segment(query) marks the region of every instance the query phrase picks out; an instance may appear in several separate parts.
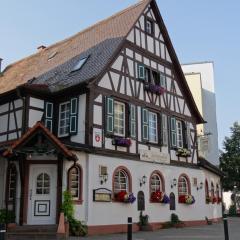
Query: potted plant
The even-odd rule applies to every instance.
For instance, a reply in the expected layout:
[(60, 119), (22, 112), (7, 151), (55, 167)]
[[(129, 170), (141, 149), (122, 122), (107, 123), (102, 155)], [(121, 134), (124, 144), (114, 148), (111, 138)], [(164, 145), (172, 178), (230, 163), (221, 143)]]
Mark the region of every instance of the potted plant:
[(142, 211), (141, 210), (139, 218), (139, 222), (138, 224), (140, 228), (141, 231), (150, 231), (152, 230), (150, 225), (149, 224), (149, 216), (147, 215), (143, 215)]
[(15, 218), (15, 213), (13, 211), (5, 209), (1, 209), (0, 212), (0, 224), (5, 224), (7, 223), (8, 228), (14, 228), (16, 227)]
[(121, 191), (115, 195), (115, 197), (116, 201), (125, 203), (129, 203), (133, 204), (136, 200), (136, 198), (133, 193), (128, 193), (125, 191)]

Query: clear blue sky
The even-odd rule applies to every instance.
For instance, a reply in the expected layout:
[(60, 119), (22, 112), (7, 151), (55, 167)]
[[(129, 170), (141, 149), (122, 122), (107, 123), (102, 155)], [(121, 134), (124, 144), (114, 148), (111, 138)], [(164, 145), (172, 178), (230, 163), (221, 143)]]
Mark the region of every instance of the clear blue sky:
[[(240, 85), (239, 76), (240, 62), (239, 58), (240, 54), (240, 29), (239, 25), (240, 21), (240, 0), (203, 0), (199, 1), (187, 0), (156, 0), (168, 29), (171, 38), (181, 63), (196, 62), (210, 60), (214, 61), (215, 67), (215, 83), (217, 98), (217, 109), (219, 136), (219, 146), (221, 147), (224, 136), (229, 135), (229, 128), (232, 123), (240, 119)], [(42, 44), (47, 46), (72, 35), (101, 19), (105, 18), (118, 11), (138, 1), (136, 0), (91, 0), (87, 1), (81, 0), (43, 0), (39, 1), (27, 0), (0, 0), (0, 55), (4, 60), (4, 66), (19, 59), (36, 52), (36, 47)]]

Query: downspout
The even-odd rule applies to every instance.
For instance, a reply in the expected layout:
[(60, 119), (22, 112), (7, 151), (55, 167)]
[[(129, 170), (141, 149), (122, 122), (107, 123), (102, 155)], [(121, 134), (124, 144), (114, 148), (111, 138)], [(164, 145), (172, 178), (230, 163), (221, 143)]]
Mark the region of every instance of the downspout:
[(90, 193), (89, 180), (89, 175), (90, 177), (89, 171), (90, 167), (89, 169), (89, 155), (90, 154), (86, 153), (86, 183), (85, 185), (86, 189), (85, 194), (86, 198), (85, 205), (86, 203), (85, 210), (85, 220), (87, 225), (88, 225), (89, 215), (89, 197)]

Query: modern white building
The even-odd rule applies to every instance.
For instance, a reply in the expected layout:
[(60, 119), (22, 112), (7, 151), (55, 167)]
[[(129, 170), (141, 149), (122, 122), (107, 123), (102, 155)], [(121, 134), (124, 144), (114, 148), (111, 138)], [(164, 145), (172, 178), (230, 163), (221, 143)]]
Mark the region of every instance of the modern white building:
[[(92, 26), (72, 37), (48, 47), (41, 47), (38, 52), (7, 67), (0, 75), (0, 194), (1, 207), (14, 211), (16, 215), (16, 222), (21, 225), (49, 225), (58, 223), (62, 200), (63, 191), (68, 190), (73, 196), (75, 207), (75, 217), (87, 223), (90, 234), (94, 234), (126, 231), (127, 216), (133, 217), (135, 231), (138, 228), (140, 210), (149, 215), (149, 222), (153, 229), (160, 228), (163, 222), (169, 221), (172, 213), (178, 214), (179, 218), (187, 225), (206, 224), (205, 217), (217, 221), (222, 217), (220, 192), (221, 188), (220, 180), (222, 173), (218, 168), (199, 156), (198, 147), (197, 126), (205, 122), (195, 102), (180, 65), (157, 5), (154, 0), (143, 0), (111, 17)], [(211, 126), (203, 128), (203, 133), (212, 131)]]
[(205, 124), (201, 124), (197, 126), (198, 135), (199, 151), (199, 155), (207, 160), (214, 165), (219, 166), (219, 159), (218, 136), (217, 122), (216, 109), (216, 97), (214, 83), (214, 66), (213, 62), (200, 62), (198, 63), (183, 64), (182, 67), (184, 73), (188, 84), (193, 95), (196, 104), (201, 114), (206, 122)]

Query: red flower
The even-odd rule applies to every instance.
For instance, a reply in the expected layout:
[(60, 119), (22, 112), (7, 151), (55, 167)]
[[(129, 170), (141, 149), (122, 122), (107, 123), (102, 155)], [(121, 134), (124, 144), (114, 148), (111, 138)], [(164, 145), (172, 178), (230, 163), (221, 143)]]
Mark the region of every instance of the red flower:
[(212, 199), (212, 202), (213, 204), (217, 202), (217, 197), (214, 196)]
[(125, 197), (127, 193), (126, 191), (122, 191), (116, 194), (116, 200), (120, 202), (124, 202), (125, 198)]
[(186, 203), (186, 196), (184, 195), (179, 195), (179, 203)]
[(151, 201), (154, 202), (161, 202), (162, 198), (162, 192), (158, 191), (154, 192), (151, 194)]

